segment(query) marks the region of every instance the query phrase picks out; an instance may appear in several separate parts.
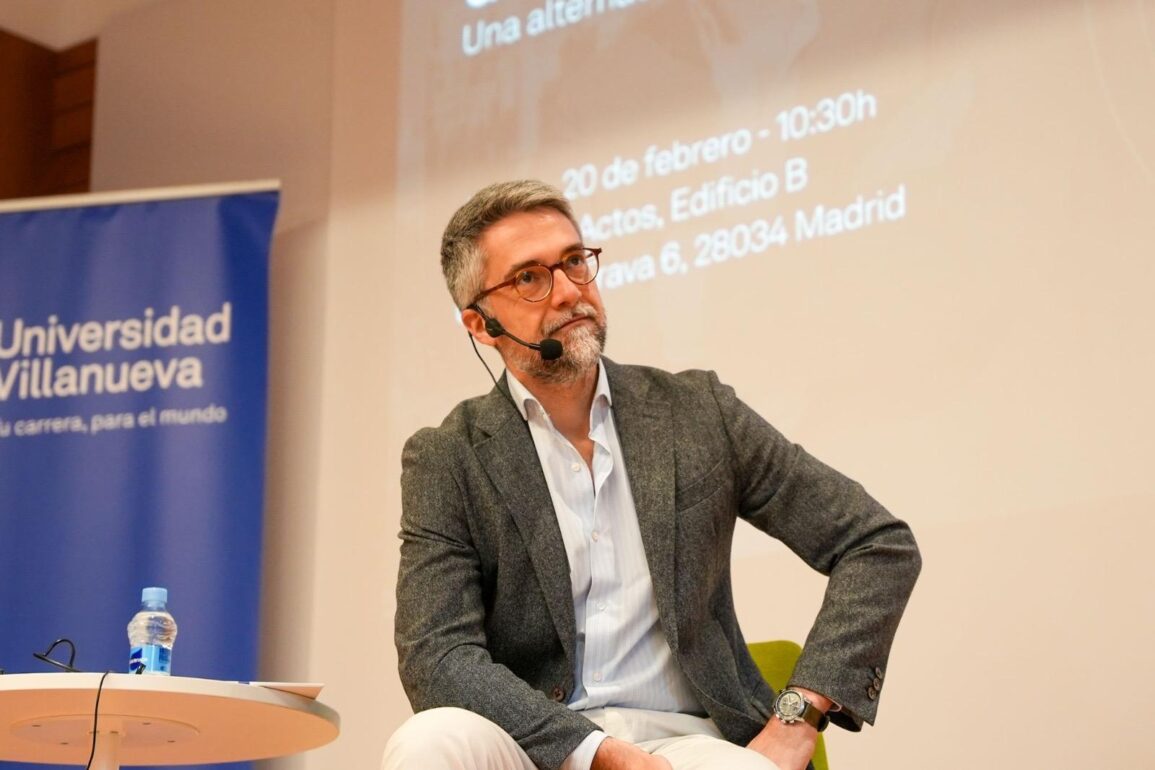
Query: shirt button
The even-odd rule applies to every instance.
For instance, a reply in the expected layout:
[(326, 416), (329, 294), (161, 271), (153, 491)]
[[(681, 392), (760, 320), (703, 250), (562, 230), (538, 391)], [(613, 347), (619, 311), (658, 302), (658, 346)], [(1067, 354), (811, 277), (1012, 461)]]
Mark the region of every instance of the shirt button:
[(576, 462), (571, 465), (571, 470), (576, 473), (581, 471), (581, 464)]
[(604, 611), (606, 608), (606, 603), (604, 602), (598, 602), (597, 605), (597, 609), (600, 611)]
[(603, 678), (601, 672), (597, 672), (593, 674), (593, 678), (595, 682), (601, 682)]
[(595, 531), (592, 532), (591, 537), (594, 542), (598, 541), (600, 536), (599, 532), (595, 530)]

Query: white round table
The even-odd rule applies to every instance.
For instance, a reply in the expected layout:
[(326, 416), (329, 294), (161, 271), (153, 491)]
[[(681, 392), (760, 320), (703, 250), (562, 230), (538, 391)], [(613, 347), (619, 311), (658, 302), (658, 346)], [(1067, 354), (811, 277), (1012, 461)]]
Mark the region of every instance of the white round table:
[[(115, 770), (122, 765), (174, 765), (247, 761), (288, 755), (319, 747), (337, 738), (340, 718), (334, 710), (308, 697), (253, 684), (171, 676), (109, 674), (105, 679), (99, 705), (93, 770)], [(0, 674), (0, 759), (20, 762), (85, 765), (92, 749), (95, 704), (101, 673)]]

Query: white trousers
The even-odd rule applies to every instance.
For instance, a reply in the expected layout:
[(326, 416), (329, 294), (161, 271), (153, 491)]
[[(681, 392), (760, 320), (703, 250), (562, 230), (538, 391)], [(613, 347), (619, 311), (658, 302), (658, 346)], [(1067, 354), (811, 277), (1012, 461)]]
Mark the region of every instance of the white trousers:
[[(536, 770), (536, 766), (511, 737), (497, 725), (472, 712), (455, 708), (438, 708), (421, 712), (408, 719), (387, 742), (381, 770)], [(623, 708), (588, 709), (582, 713), (610, 736), (632, 743), (652, 754), (665, 757), (675, 770), (778, 770), (775, 764), (758, 753), (725, 741), (711, 720), (682, 714)]]

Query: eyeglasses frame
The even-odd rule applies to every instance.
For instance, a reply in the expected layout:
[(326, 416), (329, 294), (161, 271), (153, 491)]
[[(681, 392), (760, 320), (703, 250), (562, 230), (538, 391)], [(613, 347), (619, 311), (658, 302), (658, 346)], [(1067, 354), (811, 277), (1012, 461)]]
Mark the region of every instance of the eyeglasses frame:
[[(550, 286), (544, 296), (539, 299), (529, 299), (518, 294), (519, 299), (529, 302), (540, 302), (548, 299), (554, 286), (554, 270), (564, 270), (565, 256), (562, 259), (552, 265), (529, 265), (525, 267), (544, 267), (548, 269), (550, 278)], [(589, 280), (581, 283), (575, 281), (567, 275), (568, 279), (576, 285), (583, 286), (593, 282), (600, 270), (600, 256), (603, 250), (599, 247), (583, 247), (581, 249), (587, 253), (586, 258), (593, 257), (595, 261), (595, 268)], [(517, 279), (517, 274), (527, 268), (522, 268), (515, 272), (514, 276), (505, 281), (483, 290), (475, 297), (468, 307), (475, 305), (490, 294), (498, 290), (514, 284)]]

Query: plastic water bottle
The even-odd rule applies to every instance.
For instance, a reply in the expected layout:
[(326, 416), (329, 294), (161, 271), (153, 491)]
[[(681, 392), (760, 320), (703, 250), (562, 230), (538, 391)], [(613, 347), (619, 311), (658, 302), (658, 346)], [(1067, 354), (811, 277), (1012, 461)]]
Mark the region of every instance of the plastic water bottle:
[(142, 590), (142, 609), (134, 615), (127, 628), (131, 648), (129, 667), (129, 672), (157, 675), (169, 675), (171, 671), (171, 652), (177, 633), (177, 624), (166, 608), (168, 593), (165, 587), (149, 587)]

